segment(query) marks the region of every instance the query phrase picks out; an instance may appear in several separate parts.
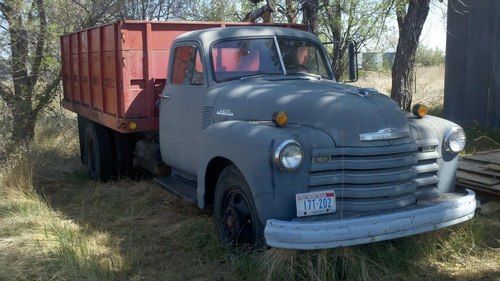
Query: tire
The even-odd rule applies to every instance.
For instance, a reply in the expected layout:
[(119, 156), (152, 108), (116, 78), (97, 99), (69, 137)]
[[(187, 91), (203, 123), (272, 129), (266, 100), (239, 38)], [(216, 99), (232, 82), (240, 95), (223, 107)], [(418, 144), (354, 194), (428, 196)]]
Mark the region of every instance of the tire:
[(252, 248), (264, 245), (263, 226), (258, 216), (253, 198), (248, 185), (243, 176), (234, 165), (230, 165), (223, 170), (220, 175), (217, 182), (214, 197), (214, 216), (216, 229), (219, 239), (222, 244), (236, 246), (240, 245), (244, 246), (248, 246)]
[(103, 126), (88, 120), (84, 135), (84, 151), (85, 163), (88, 175), (91, 180), (100, 181), (105, 181), (114, 177), (116, 169), (114, 163), (109, 130)]

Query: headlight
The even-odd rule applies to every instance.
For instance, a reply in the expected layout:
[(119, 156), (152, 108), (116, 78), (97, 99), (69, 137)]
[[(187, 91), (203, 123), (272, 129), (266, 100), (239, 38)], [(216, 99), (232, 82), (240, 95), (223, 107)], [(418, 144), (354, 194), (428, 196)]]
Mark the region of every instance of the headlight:
[(286, 140), (279, 145), (275, 152), (274, 157), (275, 164), (282, 169), (291, 171), (297, 169), (301, 165), (303, 158), (303, 152), (301, 147), (299, 143), (294, 140)]
[(465, 133), (463, 129), (459, 127), (454, 127), (447, 132), (444, 139), (445, 149), (450, 152), (454, 152), (457, 153), (461, 151), (465, 146), (466, 142), (466, 137)]

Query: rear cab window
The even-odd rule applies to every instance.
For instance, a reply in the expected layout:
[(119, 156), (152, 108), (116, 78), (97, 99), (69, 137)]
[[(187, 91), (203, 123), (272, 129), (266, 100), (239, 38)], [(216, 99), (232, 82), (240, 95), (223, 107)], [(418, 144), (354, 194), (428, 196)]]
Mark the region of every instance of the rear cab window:
[(203, 85), (204, 77), (204, 70), (199, 49), (196, 46), (188, 45), (186, 46), (179, 46), (175, 48), (173, 57), (172, 70), (170, 78), (170, 83), (176, 85)]

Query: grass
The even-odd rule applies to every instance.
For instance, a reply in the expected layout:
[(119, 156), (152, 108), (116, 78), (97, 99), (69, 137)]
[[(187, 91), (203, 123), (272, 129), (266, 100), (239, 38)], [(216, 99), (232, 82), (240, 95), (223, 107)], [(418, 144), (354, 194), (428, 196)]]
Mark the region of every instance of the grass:
[[(159, 187), (148, 178), (137, 181), (123, 179), (115, 182), (99, 183), (89, 181), (79, 160), (75, 117), (62, 116), (41, 120), (37, 130), (36, 139), (29, 149), (10, 152), (10, 157), (0, 165), (0, 280), (397, 280), (500, 280), (500, 214), (485, 215), (477, 214), (474, 219), (461, 225), (431, 233), (390, 241), (337, 249), (313, 251), (296, 251), (280, 249), (264, 249), (250, 253), (220, 246), (216, 238), (211, 216), (184, 202)], [(497, 132), (485, 132), (471, 127), (468, 132), (471, 152), (479, 147), (476, 143), (487, 137), (499, 143)]]
[[(413, 97), (413, 103), (422, 103), (434, 108), (442, 107), (442, 103), (444, 95), (444, 65), (438, 66), (416, 68), (416, 93)], [(390, 71), (382, 71), (375, 72), (372, 71), (368, 72), (364, 72), (356, 84), (358, 86), (374, 88), (385, 94), (390, 95), (392, 81)]]

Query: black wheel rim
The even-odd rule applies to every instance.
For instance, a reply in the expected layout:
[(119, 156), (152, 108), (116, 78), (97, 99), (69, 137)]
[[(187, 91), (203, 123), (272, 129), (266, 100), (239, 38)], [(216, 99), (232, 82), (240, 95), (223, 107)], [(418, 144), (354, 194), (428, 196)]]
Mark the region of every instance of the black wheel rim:
[(239, 245), (243, 244), (250, 245), (254, 243), (255, 237), (253, 226), (253, 220), (248, 201), (242, 192), (235, 188), (231, 188), (224, 196), (222, 212), (222, 237), (225, 243), (235, 245)]

